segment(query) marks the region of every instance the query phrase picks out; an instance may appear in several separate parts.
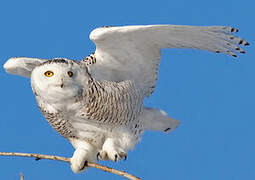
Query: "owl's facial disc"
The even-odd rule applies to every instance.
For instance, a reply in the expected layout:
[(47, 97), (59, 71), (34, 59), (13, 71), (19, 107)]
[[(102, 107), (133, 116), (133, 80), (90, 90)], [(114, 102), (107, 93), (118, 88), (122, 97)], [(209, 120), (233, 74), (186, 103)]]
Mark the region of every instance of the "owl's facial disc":
[(34, 69), (31, 76), (31, 82), (33, 89), (38, 95), (50, 100), (61, 100), (76, 97), (80, 91), (82, 87), (81, 80), (83, 78), (81, 71), (81, 69), (78, 64), (74, 63), (65, 63), (62, 62), (58, 63), (48, 63), (40, 66)]
[[(62, 89), (64, 86), (64, 84), (68, 85), (69, 83), (65, 81), (68, 81), (65, 76), (66, 76), (63, 71), (62, 74), (63, 72), (62, 76), (60, 76), (60, 80), (59, 80), (60, 82), (56, 84), (57, 88), (59, 85)], [(54, 72), (49, 70), (45, 72), (44, 75), (49, 78), (53, 77), (54, 76)], [(73, 72), (70, 70), (65, 73), (71, 78), (72, 76), (73, 78)]]

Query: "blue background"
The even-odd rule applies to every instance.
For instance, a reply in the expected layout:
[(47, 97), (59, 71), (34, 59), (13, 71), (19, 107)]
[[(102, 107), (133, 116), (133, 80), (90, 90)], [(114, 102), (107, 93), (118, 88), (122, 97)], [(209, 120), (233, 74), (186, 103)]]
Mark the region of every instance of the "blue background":
[[(236, 27), (240, 29), (238, 35), (249, 41), (252, 46), (245, 48), (248, 52), (235, 59), (227, 55), (215, 54), (203, 51), (173, 49), (163, 50), (159, 78), (156, 90), (152, 97), (145, 101), (147, 106), (162, 108), (171, 116), (182, 121), (181, 125), (171, 134), (167, 134), (152, 132), (146, 132), (134, 151), (129, 152), (127, 161), (118, 163), (104, 162), (99, 163), (118, 169), (125, 170), (146, 180), (166, 179), (175, 180), (255, 180), (255, 115), (254, 111), (255, 103), (254, 69), (255, 65), (254, 33), (255, 23), (254, 2), (250, 0), (216, 0), (210, 1), (200, 0), (184, 1), (186, 0), (170, 1), (165, 0), (149, 1), (142, 0), (138, 1), (83, 1), (79, 0), (71, 1), (64, 0), (60, 1), (46, 0), (42, 1), (22, 0), (0, 0), (0, 87), (1, 97), (0, 110), (1, 114), (0, 123), (0, 151), (8, 151), (29, 152), (58, 155), (68, 157), (72, 156), (73, 150), (72, 146), (52, 129), (44, 119), (37, 107), (30, 85), (29, 79), (10, 75), (4, 72), (2, 66), (7, 59), (14, 56), (36, 57), (43, 58), (64, 57), (72, 59), (81, 59), (94, 51), (95, 47), (88, 37), (91, 30), (97, 27), (105, 25), (158, 24), (203, 25), (227, 25)], [(37, 162), (30, 158), (10, 157), (0, 157), (0, 179), (19, 179), (19, 173), (24, 172), (25, 180), (66, 179), (80, 180), (85, 179), (122, 179), (124, 178), (91, 168), (85, 173), (76, 175), (72, 173), (68, 164), (60, 162), (45, 160)]]

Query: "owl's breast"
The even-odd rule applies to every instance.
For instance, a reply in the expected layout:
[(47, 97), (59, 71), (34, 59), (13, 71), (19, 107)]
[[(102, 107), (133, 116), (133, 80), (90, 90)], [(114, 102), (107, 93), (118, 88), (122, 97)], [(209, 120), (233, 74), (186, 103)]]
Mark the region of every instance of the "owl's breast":
[(45, 118), (49, 123), (58, 133), (66, 138), (73, 137), (75, 136), (75, 130), (72, 126), (70, 122), (63, 116), (61, 111), (55, 112), (51, 112), (46, 109), (46, 108), (39, 106), (41, 111)]
[(140, 115), (143, 103), (143, 97), (130, 81), (124, 81), (119, 83), (113, 82), (101, 82), (100, 85), (96, 84), (89, 89), (84, 95), (84, 106), (81, 110), (81, 114), (80, 115), (89, 121), (102, 125), (108, 125), (112, 127), (117, 126), (129, 126), (133, 124), (137, 121), (139, 115)]
[(76, 137), (76, 130), (72, 125), (73, 118), (75, 118), (76, 117), (77, 109), (80, 108), (80, 103), (77, 99), (73, 99), (73, 100), (69, 102), (67, 100), (66, 102), (53, 104), (48, 102), (37, 96), (36, 99), (39, 107), (43, 115), (48, 122), (58, 133), (66, 138)]

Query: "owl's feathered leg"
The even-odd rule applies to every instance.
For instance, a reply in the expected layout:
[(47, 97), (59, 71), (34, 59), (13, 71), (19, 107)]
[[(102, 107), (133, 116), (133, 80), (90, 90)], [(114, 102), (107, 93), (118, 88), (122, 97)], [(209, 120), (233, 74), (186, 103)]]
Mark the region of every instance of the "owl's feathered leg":
[(107, 138), (104, 143), (102, 147), (102, 149), (99, 153), (99, 155), (100, 159), (105, 160), (118, 161), (122, 159), (122, 158), (126, 159), (127, 158), (127, 154), (126, 152), (121, 146), (118, 139), (111, 138)]
[(75, 151), (71, 159), (71, 168), (74, 173), (78, 173), (86, 170), (87, 169), (86, 162), (96, 162), (97, 160), (96, 155), (96, 151), (92, 145), (84, 141), (76, 140), (72, 140), (74, 141), (71, 141), (76, 150)]

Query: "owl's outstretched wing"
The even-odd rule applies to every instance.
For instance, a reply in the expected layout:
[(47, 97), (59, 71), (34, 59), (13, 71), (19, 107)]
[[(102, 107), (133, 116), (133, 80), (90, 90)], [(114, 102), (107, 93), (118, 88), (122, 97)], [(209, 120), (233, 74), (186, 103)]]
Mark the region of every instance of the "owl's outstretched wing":
[(4, 64), (4, 68), (8, 73), (13, 74), (30, 78), (32, 70), (37, 66), (49, 60), (36, 58), (18, 57), (14, 57), (14, 58), (7, 59), (9, 60)]
[(139, 87), (143, 90), (145, 95), (149, 96), (154, 90), (158, 74), (158, 66), (161, 56), (160, 49), (165, 48), (190, 48), (210, 51), (217, 53), (224, 53), (236, 57), (236, 52), (245, 53), (243, 49), (238, 46), (243, 45), (249, 45), (249, 43), (242, 39), (232, 35), (239, 31), (235, 28), (223, 26), (187, 26), (165, 25), (149, 25), (145, 26), (133, 26), (111, 27), (103, 27), (93, 30), (90, 35), (90, 39), (95, 43), (96, 47), (95, 55), (97, 64), (93, 65), (94, 71), (94, 75), (97, 79), (115, 81), (117, 82), (125, 80), (134, 80)]

